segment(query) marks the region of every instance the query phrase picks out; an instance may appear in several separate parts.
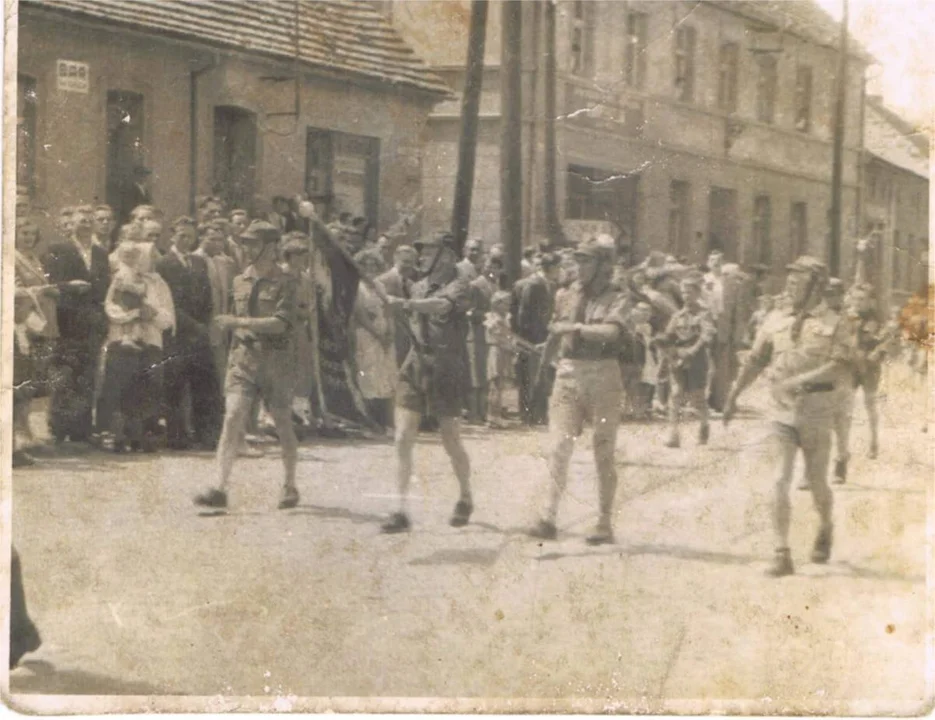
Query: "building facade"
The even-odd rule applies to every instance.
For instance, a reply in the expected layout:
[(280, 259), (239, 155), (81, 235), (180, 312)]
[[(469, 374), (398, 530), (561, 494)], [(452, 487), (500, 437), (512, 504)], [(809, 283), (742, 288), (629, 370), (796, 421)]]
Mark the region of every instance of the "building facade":
[[(632, 240), (633, 260), (656, 248), (696, 262), (712, 248), (722, 249), (729, 260), (779, 270), (797, 253), (828, 256), (837, 25), (810, 0), (779, 2), (667, 2), (559, 0), (556, 11), (558, 214), (564, 220), (609, 220)], [(544, 114), (543, 101), (544, 3), (523, 3), (524, 242), (531, 243), (546, 233), (542, 186)], [(462, 2), (392, 3), (392, 21), (433, 68), (459, 91), (463, 82), (470, 3)], [(494, 240), (498, 237), (500, 2), (490, 3), (472, 232)], [(438, 223), (449, 216), (456, 168), (459, 106), (456, 101), (438, 104), (429, 122), (422, 184)], [(852, 43), (847, 88), (843, 194), (845, 227), (856, 228), (862, 80), (869, 56)], [(852, 257), (844, 247), (845, 268)]]
[(929, 139), (883, 105), (879, 98), (869, 97), (865, 109), (865, 138), (862, 192), (862, 216), (865, 232), (875, 236), (874, 255), (876, 261), (871, 269), (871, 278), (877, 288), (882, 310), (902, 306), (910, 295), (923, 289), (928, 281), (929, 247)]
[(24, 0), (20, 3), (18, 82), (18, 185), (26, 187), (49, 223), (59, 207), (81, 203), (115, 203), (136, 165), (150, 167), (153, 200), (170, 217), (193, 212), (194, 197), (212, 192), (223, 196), (231, 207), (242, 206), (257, 212), (267, 208), (271, 196), (307, 192), (326, 217), (342, 211), (363, 215), (379, 228), (394, 223), (401, 208), (421, 205), (421, 139), (430, 109), (450, 92), (369, 3), (346, 0), (327, 4), (302, 0), (272, 0), (261, 5), (238, 0), (219, 2), (130, 3), (111, 0)]

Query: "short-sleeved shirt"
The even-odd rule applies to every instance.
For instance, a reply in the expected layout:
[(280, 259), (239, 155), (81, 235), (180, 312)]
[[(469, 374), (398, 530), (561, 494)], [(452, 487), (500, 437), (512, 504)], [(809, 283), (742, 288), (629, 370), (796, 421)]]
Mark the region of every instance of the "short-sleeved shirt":
[(265, 277), (259, 277), (252, 265), (241, 274), (234, 278), (232, 288), (232, 306), (233, 314), (239, 317), (270, 318), (274, 317), (283, 321), (287, 327), (286, 333), (272, 335), (262, 335), (254, 331), (243, 329), (236, 329), (233, 334), (235, 340), (252, 344), (258, 343), (265, 349), (284, 349), (289, 346), (290, 335), (296, 324), (296, 311), (297, 307), (296, 292), (297, 285), (296, 278), (277, 266)]
[(429, 283), (427, 278), (412, 284), (410, 295), (411, 299), (416, 300), (428, 298), (444, 298), (450, 302), (450, 309), (444, 313), (429, 315), (415, 312), (411, 321), (412, 331), (422, 347), (435, 357), (437, 365), (455, 357), (460, 358), (466, 338), (466, 314), (472, 304), (472, 294), (469, 280), (460, 275), (441, 287)]
[[(622, 334), (627, 325), (627, 299), (625, 295), (609, 286), (594, 294), (587, 293), (580, 282), (576, 281), (569, 287), (558, 293), (555, 300), (553, 322), (568, 322), (592, 325), (603, 324), (613, 324), (619, 326)], [(606, 343), (585, 340), (573, 333), (563, 336), (559, 351), (560, 357), (567, 359), (594, 360), (618, 358), (622, 346), (621, 342)]]
[[(820, 306), (805, 316), (798, 339), (792, 337), (796, 317), (789, 309), (773, 311), (767, 316), (758, 332), (750, 353), (749, 361), (768, 366), (767, 376), (777, 391), (780, 383), (792, 377), (814, 370), (831, 361), (839, 363), (840, 371), (832, 383), (836, 386), (847, 381), (853, 372), (854, 346), (854, 334), (850, 323), (840, 314), (824, 306)], [(794, 426), (802, 420), (830, 417), (836, 405), (836, 397), (834, 392), (805, 393), (794, 398), (787, 397), (774, 390), (774, 420)]]
[(696, 344), (700, 340), (705, 344), (710, 344), (716, 336), (716, 328), (713, 315), (707, 307), (703, 306), (693, 309), (686, 305), (672, 316), (665, 332), (665, 339), (678, 347), (689, 347)]

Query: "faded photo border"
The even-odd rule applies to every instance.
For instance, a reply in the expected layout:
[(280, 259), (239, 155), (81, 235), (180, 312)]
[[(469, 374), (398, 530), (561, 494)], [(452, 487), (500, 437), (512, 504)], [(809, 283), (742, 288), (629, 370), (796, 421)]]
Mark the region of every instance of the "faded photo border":
[[(727, 700), (702, 698), (674, 700), (659, 697), (534, 699), (530, 698), (305, 697), (293, 696), (58, 695), (12, 694), (9, 674), (5, 674), (0, 689), (6, 712), (45, 715), (134, 715), (144, 713), (178, 714), (226, 714), (339, 713), (365, 716), (413, 714), (455, 716), (486, 715), (522, 716), (537, 715), (622, 715), (699, 716), (722, 715), (738, 716), (789, 715), (790, 700), (778, 705), (771, 697)], [(3, 164), (2, 229), (2, 281), (0, 341), (0, 444), (2, 451), (2, 482), (0, 486), (0, 546), (4, 553), (0, 568), (0, 587), (9, 588), (13, 492), (10, 460), (13, 443), (12, 410), (13, 303), (16, 166), (17, 0), (4, 0), (2, 47), (3, 69), (3, 136), (0, 142)], [(926, 705), (915, 702), (882, 704), (872, 700), (829, 701), (820, 697), (796, 699), (794, 716), (854, 717), (931, 715), (935, 709), (935, 588), (932, 576), (935, 559), (935, 489), (931, 480), (926, 487), (926, 598)], [(0, 635), (0, 661), (6, 663), (10, 645), (9, 592), (0, 599), (4, 620)], [(933, 397), (933, 377), (927, 377), (929, 398)], [(930, 184), (929, 207), (933, 205), (935, 190)], [(932, 264), (928, 268), (930, 285), (935, 283)], [(930, 213), (930, 227), (935, 231), (935, 214)], [(807, 662), (802, 663), (802, 673), (808, 673)], [(930, 168), (935, 170), (935, 157), (930, 159)], [(926, 443), (932, 444), (932, 435), (925, 435)], [(929, 131), (935, 131), (935, 113)], [(935, 446), (929, 452), (935, 458)]]

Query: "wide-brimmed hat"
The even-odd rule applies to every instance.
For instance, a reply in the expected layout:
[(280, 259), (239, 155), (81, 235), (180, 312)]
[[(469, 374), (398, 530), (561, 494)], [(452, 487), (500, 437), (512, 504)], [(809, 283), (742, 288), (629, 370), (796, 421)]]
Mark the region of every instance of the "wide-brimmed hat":
[(252, 241), (265, 243), (278, 242), (281, 237), (280, 230), (268, 222), (260, 220), (254, 220), (248, 227), (241, 236), (241, 241), (250, 242)]

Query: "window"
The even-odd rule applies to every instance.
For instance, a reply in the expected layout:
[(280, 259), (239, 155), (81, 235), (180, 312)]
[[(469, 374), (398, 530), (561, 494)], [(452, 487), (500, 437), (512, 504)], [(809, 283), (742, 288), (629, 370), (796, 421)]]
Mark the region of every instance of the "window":
[(793, 202), (791, 206), (790, 221), (790, 242), (791, 260), (806, 253), (808, 249), (807, 224), (807, 204), (803, 202)]
[(795, 130), (806, 133), (810, 131), (811, 124), (812, 78), (812, 68), (807, 66), (798, 66), (796, 74), (795, 97)]
[(773, 123), (775, 118), (775, 104), (778, 78), (777, 61), (774, 56), (764, 54), (758, 56), (757, 101), (757, 120), (766, 123)]
[(721, 250), (726, 261), (733, 262), (739, 262), (737, 250), (737, 192), (732, 189), (716, 187), (711, 187), (709, 197), (709, 228), (708, 251), (715, 250)]
[(637, 216), (639, 175), (575, 165), (569, 165), (567, 169), (567, 195), (566, 218), (576, 220), (593, 220), (610, 221), (622, 230), (629, 232), (631, 236), (635, 233)]
[(771, 202), (769, 196), (761, 195), (755, 198), (752, 236), (753, 240), (753, 262), (769, 266), (771, 262)]
[(327, 221), (343, 212), (364, 216), (374, 226), (378, 220), (379, 164), (380, 139), (313, 128), (307, 130), (306, 167), (306, 191), (311, 199), (321, 210), (321, 215)]
[(690, 222), (690, 193), (691, 187), (689, 183), (684, 181), (673, 181), (670, 186), (670, 204), (668, 224), (668, 247), (671, 252), (681, 255), (689, 252), (691, 227)]
[(739, 60), (739, 45), (735, 43), (726, 43), (721, 46), (719, 53), (718, 108), (726, 112), (735, 112), (737, 107), (738, 72)]
[(696, 36), (694, 27), (682, 25), (676, 29), (675, 40), (675, 74), (674, 81), (677, 99), (684, 102), (691, 102), (693, 98), (695, 69), (694, 62)]
[(647, 17), (646, 13), (630, 12), (627, 16), (627, 42), (625, 50), (625, 82), (628, 86), (639, 89), (644, 87), (646, 71), (647, 23)]
[(18, 83), (17, 116), (17, 170), (16, 177), (18, 186), (24, 188), (29, 195), (33, 195), (35, 191), (36, 160), (37, 104), (37, 88), (35, 79), (24, 75), (19, 75), (17, 79)]
[(134, 181), (133, 171), (135, 167), (143, 164), (144, 154), (143, 138), (144, 128), (144, 98), (140, 94), (126, 91), (112, 90), (107, 93), (107, 163), (106, 192), (107, 202), (114, 210), (119, 223), (126, 223), (135, 201), (127, 191)]
[(573, 4), (573, 12), (571, 24), (571, 74), (588, 77), (593, 74), (593, 42), (594, 30), (593, 23), (594, 3), (582, 0), (575, 0)]

